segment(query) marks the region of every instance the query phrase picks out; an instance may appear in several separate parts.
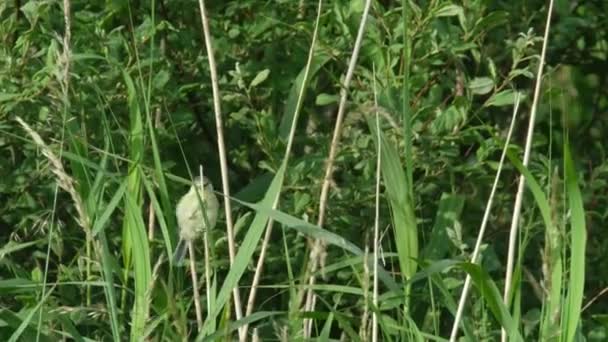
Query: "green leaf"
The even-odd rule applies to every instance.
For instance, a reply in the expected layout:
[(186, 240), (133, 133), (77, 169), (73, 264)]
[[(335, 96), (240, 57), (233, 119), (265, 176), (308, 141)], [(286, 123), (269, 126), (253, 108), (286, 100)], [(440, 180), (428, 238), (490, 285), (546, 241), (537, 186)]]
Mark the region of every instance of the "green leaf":
[[(517, 95), (517, 92), (513, 90), (504, 90), (494, 94), (486, 101), (485, 106), (493, 106), (498, 107), (511, 105), (515, 103), (515, 99)], [(524, 95), (521, 95), (522, 100)]]
[(279, 129), (281, 138), (285, 140), (287, 139), (293, 119), (296, 114), (296, 108), (300, 91), (304, 82), (307, 82), (304, 84), (305, 90), (309, 81), (331, 58), (329, 55), (321, 52), (316, 52), (311, 62), (308, 79), (304, 80), (306, 73), (306, 66), (302, 69), (296, 78), (291, 88), (287, 101)]
[[(33, 330), (32, 326), (35, 314), (39, 313), (39, 312), (45, 304), (47, 300), (54, 291), (57, 285), (53, 285), (50, 289), (48, 289), (44, 297), (40, 298), (37, 303), (35, 307), (25, 308), (23, 309), (18, 317), (21, 321), (17, 328), (13, 330), (13, 332), (9, 339), (5, 339), (9, 342), (13, 342), (22, 341), (21, 336), (28, 330)], [(46, 335), (41, 335), (41, 337), (46, 339)]]
[(339, 98), (339, 96), (322, 93), (323, 94), (320, 94), (316, 97), (315, 104), (319, 106), (323, 106), (338, 102)]
[(0, 93), (0, 103), (10, 101), (19, 97), (21, 94), (16, 93), (10, 94), (6, 93), (2, 93), (1, 95)]
[(475, 78), (469, 82), (468, 87), (472, 92), (474, 94), (479, 95), (483, 95), (488, 93), (492, 90), (494, 86), (494, 82), (491, 78), (487, 77), (477, 77)]
[(454, 226), (458, 219), (462, 211), (464, 204), (464, 197), (459, 195), (455, 195), (443, 193), (440, 200), (439, 205), (429, 241), (424, 250), (423, 254), (426, 259), (437, 260), (443, 258), (448, 251), (449, 241), (447, 230)]
[(436, 17), (440, 17), (455, 16), (459, 15), (463, 13), (463, 11), (462, 7), (457, 5), (451, 4), (449, 4), (439, 9), (435, 14)]
[(249, 88), (253, 88), (255, 87), (266, 80), (269, 75), (270, 71), (269, 69), (264, 69), (257, 74), (251, 82), (249, 86)]
[(145, 326), (149, 316), (150, 297), (149, 292), (151, 284), (152, 272), (150, 258), (150, 252), (145, 224), (141, 214), (141, 203), (134, 193), (126, 192), (124, 197), (125, 201), (125, 229), (130, 239), (133, 264), (134, 290), (134, 299), (132, 311), (131, 326), (131, 341), (139, 340), (141, 336), (144, 336)]
[(140, 109), (138, 92), (132, 79), (125, 69), (122, 73), (125, 82), (128, 98), (129, 116), (130, 122), (128, 152), (132, 162), (129, 166), (129, 174), (127, 178), (127, 191), (123, 195), (125, 206), (124, 212), (122, 249), (126, 271), (132, 266), (135, 286), (130, 335), (132, 340), (140, 339), (144, 334), (145, 327), (149, 312), (149, 287), (151, 283), (151, 273), (150, 253), (146, 231), (141, 209), (143, 205), (143, 200), (141, 194), (141, 180), (142, 176), (140, 166), (145, 153), (143, 121)]
[(38, 240), (23, 242), (19, 243), (12, 240), (9, 240), (5, 245), (0, 248), (0, 259), (3, 259), (13, 253), (19, 251), (23, 249), (29, 248), (36, 245), (37, 244), (42, 242), (44, 240)]
[(474, 27), (469, 36), (471, 37), (475, 37), (480, 34), (486, 33), (495, 27), (504, 25), (509, 18), (509, 13), (504, 11), (495, 11), (481, 17), (475, 24)]
[(442, 111), (438, 111), (437, 116), (433, 121), (431, 125), (432, 132), (435, 134), (440, 135), (448, 133), (453, 132), (459, 128), (466, 120), (466, 111), (462, 109), (464, 108), (453, 105)]
[[(21, 11), (32, 26), (34, 25), (42, 13), (45, 12), (44, 7), (48, 8), (48, 3), (41, 2), (37, 1), (29, 1), (23, 5), (20, 9)], [(15, 3), (19, 5), (19, 2)]]
[(203, 334), (199, 335), (196, 339), (196, 341), (216, 341), (229, 340), (230, 334), (238, 330), (240, 327), (260, 321), (269, 320), (272, 316), (277, 316), (284, 313), (283, 312), (277, 311), (259, 311), (261, 312), (256, 312), (241, 319), (230, 323), (226, 328), (205, 337)]
[(125, 178), (115, 193), (103, 212), (95, 221), (92, 230), (92, 234), (94, 238), (105, 226), (107, 222), (108, 223), (111, 216), (114, 212), (121, 199), (122, 199), (127, 187), (127, 182)]
[[(293, 229), (309, 237), (323, 241), (341, 248), (355, 255), (363, 256), (364, 251), (354, 244), (343, 237), (337, 234), (298, 218), (277, 210), (275, 210), (263, 203), (259, 204), (249, 203), (232, 198), (237, 202), (256, 211), (258, 215), (263, 214), (269, 217), (288, 228)], [(398, 292), (399, 289), (394, 281), (384, 269), (380, 266), (379, 271), (379, 277), (389, 289)]]
[(485, 270), (478, 265), (469, 263), (461, 263), (460, 267), (466, 271), (470, 276), (477, 289), (496, 319), (506, 331), (511, 341), (524, 341), (517, 329), (517, 323), (512, 317), (502, 300), (502, 297), (496, 285)]
[(154, 88), (157, 89), (162, 89), (166, 84), (169, 80), (170, 75), (168, 74), (170, 73), (165, 70), (160, 70), (154, 77), (153, 82)]
[(509, 73), (509, 78), (511, 79), (521, 75), (527, 78), (533, 79), (535, 77), (533, 73), (531, 71), (524, 69), (515, 69)]
[(531, 190), (532, 194), (541, 213), (541, 216), (546, 227), (551, 227), (552, 225), (550, 205), (541, 187), (534, 177), (530, 172), (515, 155), (511, 150), (507, 150), (507, 156), (511, 162), (517, 169), (525, 178), (527, 187)]
[(395, 144), (389, 141), (380, 130), (380, 142), (376, 134), (376, 126), (375, 121), (368, 118), (368, 125), (377, 147), (379, 143), (381, 146), (381, 155), (382, 161), (381, 170), (391, 209), (396, 248), (398, 253), (400, 266), (403, 277), (407, 280), (415, 274), (417, 266), (418, 252), (418, 236), (416, 220), (412, 196), (407, 192), (408, 187), (406, 175), (398, 154)]

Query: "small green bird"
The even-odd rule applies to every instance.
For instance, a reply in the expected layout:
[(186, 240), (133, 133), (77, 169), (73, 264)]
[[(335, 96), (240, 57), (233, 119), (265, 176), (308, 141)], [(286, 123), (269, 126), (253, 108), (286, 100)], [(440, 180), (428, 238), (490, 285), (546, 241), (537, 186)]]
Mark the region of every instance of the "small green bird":
[[(184, 258), (186, 253), (188, 244), (199, 236), (203, 232), (207, 229), (209, 230), (214, 228), (217, 221), (219, 206), (218, 200), (213, 190), (213, 186), (207, 177), (197, 177), (190, 189), (179, 201), (176, 209), (177, 223), (178, 221), (180, 239), (176, 248), (174, 256), (174, 261), (179, 265)], [(205, 213), (203, 216), (203, 209)]]

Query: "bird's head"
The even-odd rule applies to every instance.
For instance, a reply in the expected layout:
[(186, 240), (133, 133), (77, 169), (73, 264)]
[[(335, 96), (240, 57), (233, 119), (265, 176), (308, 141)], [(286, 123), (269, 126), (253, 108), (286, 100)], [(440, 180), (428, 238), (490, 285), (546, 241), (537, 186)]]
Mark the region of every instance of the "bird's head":
[(197, 176), (194, 180), (194, 181), (193, 185), (197, 186), (200, 190), (202, 188), (206, 190), (207, 191), (213, 191), (213, 186), (209, 179), (207, 177), (203, 176), (202, 178), (199, 176)]

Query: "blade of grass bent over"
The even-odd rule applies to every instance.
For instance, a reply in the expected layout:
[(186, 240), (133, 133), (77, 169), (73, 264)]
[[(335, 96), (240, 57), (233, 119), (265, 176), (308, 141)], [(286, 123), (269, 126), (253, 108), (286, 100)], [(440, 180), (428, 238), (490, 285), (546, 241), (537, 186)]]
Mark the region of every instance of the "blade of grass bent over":
[[(317, 226), (324, 226), (325, 215), (329, 193), (329, 189), (333, 173), (334, 162), (337, 154), (344, 116), (350, 83), (353, 76), (361, 45), (371, 4), (371, 0), (366, 0), (363, 11), (348, 67), (340, 93), (340, 100), (336, 117), (336, 121), (327, 159), (321, 191), (319, 198), (319, 208)], [(318, 267), (320, 251), (323, 247), (319, 241), (314, 241), (311, 247), (310, 265), (308, 272), (314, 271)], [(315, 297), (313, 292), (309, 289), (306, 294), (303, 311), (314, 311), (315, 303)], [(312, 320), (308, 319), (303, 322), (304, 338), (310, 337), (312, 326)], [(308, 278), (309, 285), (315, 284), (315, 276), (311, 274)]]
[(517, 329), (517, 322), (513, 319), (509, 313), (508, 308), (502, 301), (502, 297), (496, 285), (492, 280), (488, 273), (484, 269), (478, 265), (469, 263), (461, 263), (460, 266), (470, 275), (473, 282), (476, 286), (481, 295), (485, 300), (492, 313), (512, 341), (522, 342), (524, 341), (521, 335)]
[[(515, 104), (510, 124), (499, 162), (499, 165), (497, 170), (489, 197), (487, 201), (479, 231), (475, 245), (471, 258), (472, 263), (477, 264), (481, 247), (485, 234), (486, 229), (493, 203), (494, 198), (502, 170), (517, 116), (520, 100), (520, 96), (518, 92), (515, 97)], [(455, 342), (458, 330), (468, 295), (471, 281), (471, 277), (467, 275), (461, 294), (458, 307), (453, 324), (450, 336), (450, 341)]]
[[(238, 200), (233, 198), (233, 200), (260, 213), (262, 213), (275, 221), (279, 222), (288, 228), (293, 229), (303, 234), (336, 246), (344, 249), (357, 256), (363, 256), (364, 252), (357, 246), (343, 237), (335, 233), (303, 220), (280, 211), (272, 209), (263, 203), (253, 204)], [(398, 285), (390, 275), (383, 267), (378, 268), (379, 277), (383, 282), (391, 291), (400, 292), (401, 290)], [(368, 266), (373, 267), (372, 261), (368, 261)]]
[[(298, 76), (296, 83), (299, 87), (297, 93), (292, 90), (287, 105), (287, 110), (293, 110), (293, 112), (289, 111), (283, 119), (287, 116), (291, 118), (286, 148), (282, 163), (286, 169), (287, 167), (295, 135), (298, 120), (305, 96), (308, 83), (311, 77), (311, 72), (313, 68), (313, 63), (315, 55), (315, 49), (318, 32), (319, 24), (323, 6), (323, 1), (318, 0), (317, 13), (312, 39), (306, 66), (302, 74)], [(246, 308), (246, 316), (252, 313), (258, 286), (263, 268), (265, 258), (268, 245), (270, 241), (274, 221), (270, 219), (267, 226), (253, 278)], [(272, 208), (275, 209), (278, 207), (282, 185), (281, 181), (276, 199), (275, 197)], [(245, 334), (247, 333), (248, 325), (243, 328)], [(281, 124), (286, 123), (284, 120)], [(298, 94), (296, 98), (294, 94)]]
[[(204, 323), (200, 336), (206, 336), (213, 330), (212, 323), (217, 317), (228, 300), (230, 296), (230, 292), (236, 287), (255, 251), (257, 245), (263, 233), (268, 219), (268, 215), (258, 211), (252, 222), (236, 255), (233, 263), (215, 300), (215, 307), (213, 311), (209, 312)], [(285, 166), (284, 163), (275, 176), (262, 202), (263, 207), (271, 207), (278, 193), (284, 177)], [(229, 201), (229, 198), (225, 198), (224, 201)]]

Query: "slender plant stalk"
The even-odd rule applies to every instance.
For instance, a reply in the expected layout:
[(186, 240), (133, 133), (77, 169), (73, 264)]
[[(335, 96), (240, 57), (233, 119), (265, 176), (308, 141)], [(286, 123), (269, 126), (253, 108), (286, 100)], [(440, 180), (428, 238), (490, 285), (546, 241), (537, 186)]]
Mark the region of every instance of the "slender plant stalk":
[[(64, 113), (63, 117), (64, 123), (64, 128), (70, 108), (69, 96), (70, 78), (71, 56), (71, 5), (70, 0), (63, 0), (63, 10), (65, 30), (63, 37), (63, 51), (61, 57), (61, 63), (63, 67), (62, 73), (63, 77), (59, 82), (62, 92), (62, 98), (64, 109)], [(90, 281), (91, 279), (92, 246), (93, 242), (89, 229), (85, 231), (86, 240), (85, 244), (86, 262), (86, 302), (87, 306), (90, 306), (92, 297)], [(62, 136), (61, 154), (63, 151), (63, 138)], [(62, 128), (62, 135), (64, 131)]]
[(607, 287), (603, 289), (590, 300), (585, 304), (581, 310), (581, 312), (585, 311), (586, 310), (596, 301), (602, 296), (607, 293), (608, 293), (608, 287)]
[[(380, 185), (381, 163), (381, 140), (379, 114), (377, 109), (375, 111), (377, 142), (378, 140), (377, 148), (376, 182), (375, 197), (376, 199), (375, 206), (374, 234), (373, 245), (373, 295), (372, 299), (374, 308), (372, 322), (372, 342), (378, 342), (378, 320), (377, 316), (378, 308), (378, 250), (380, 246), (379, 227), (379, 218), (380, 214), (379, 210), (380, 204)], [(374, 97), (374, 104), (375, 108), (378, 108), (377, 97), (376, 79), (375, 66), (374, 69), (373, 75)]]
[(194, 246), (191, 240), (186, 243), (188, 243), (188, 250), (190, 263), (190, 272), (192, 284), (193, 294), (193, 298), (195, 306), (197, 326), (199, 333), (202, 329), (203, 324), (202, 315), (202, 311), (200, 303), (200, 296), (198, 290), (198, 279), (196, 271), (195, 254)]
[(297, 19), (301, 19), (304, 17), (306, 8), (305, 5), (305, 0), (299, 0), (298, 5), (298, 10)]
[[(151, 242), (154, 238), (155, 224), (156, 217), (154, 208), (151, 202), (149, 208), (148, 231), (148, 238)], [(154, 119), (153, 126), (156, 130), (160, 126), (161, 122), (161, 110), (160, 105), (155, 110), (155, 115)], [(166, 41), (164, 35), (160, 40), (160, 55), (163, 56), (165, 55), (166, 45)]]
[(155, 217), (155, 212), (152, 201), (151, 203), (150, 201), (148, 208), (148, 239), (149, 241), (153, 241), (154, 237)]
[[(319, 202), (319, 213), (317, 225), (322, 227), (324, 222), (330, 183), (332, 178), (333, 170), (333, 166), (337, 153), (344, 115), (349, 86), (352, 78), (358, 57), (370, 7), (371, 5), (371, 0), (366, 0), (356, 39), (345, 78), (340, 91), (340, 99), (336, 121), (325, 170)], [(319, 252), (323, 247), (321, 240), (317, 239), (313, 243), (311, 250), (310, 273), (304, 311), (313, 311), (315, 306), (314, 294), (312, 288), (315, 282), (315, 277), (314, 273), (319, 263)], [(307, 318), (304, 322), (304, 338), (309, 338), (312, 327), (312, 320)]]
[[(208, 229), (203, 230), (204, 257), (205, 270), (206, 292), (207, 312), (211, 312), (211, 294), (212, 294), (210, 286), (211, 282), (211, 266), (210, 257), (209, 240)], [(199, 175), (201, 182), (200, 186), (204, 189), (202, 180), (204, 176), (203, 173), (203, 166), (199, 164)], [(204, 203), (207, 203), (205, 197), (205, 190), (200, 193), (203, 204)]]
[(413, 198), (413, 176), (412, 135), (410, 105), (410, 95), (409, 82), (411, 58), (411, 42), (409, 38), (409, 12), (407, 9), (407, 0), (402, 0), (403, 31), (404, 57), (403, 74), (404, 72), (402, 104), (403, 125), (404, 145), (404, 149), (406, 164), (406, 170), (408, 189), (409, 195)]
[(204, 255), (205, 271), (206, 291), (207, 297), (206, 295), (207, 312), (210, 312), (212, 308), (211, 305), (212, 301), (211, 300), (211, 287), (210, 289), (211, 283), (211, 267), (210, 258), (209, 241), (208, 230), (205, 230), (203, 234), (204, 251)]
[[(416, 260), (418, 251), (418, 239), (416, 223), (416, 219), (414, 214), (415, 204), (415, 199), (413, 189), (413, 148), (412, 119), (410, 103), (410, 84), (411, 48), (411, 40), (409, 36), (410, 16), (408, 9), (408, 0), (402, 0), (403, 34), (403, 72), (402, 95), (402, 117), (405, 161), (406, 189), (402, 190), (406, 192), (406, 197), (407, 201), (405, 205), (411, 208), (411, 217), (405, 233), (407, 237), (408, 245), (408, 255)], [(408, 313), (410, 309), (410, 296), (411, 286), (409, 282), (405, 287), (404, 313)], [(415, 271), (415, 263), (413, 267), (404, 268), (406, 277), (411, 277)]]
[[(510, 142), (519, 107), (520, 99), (520, 94), (519, 91), (516, 95), (515, 104), (510, 126), (507, 135), (492, 188), (486, 206), (473, 253), (471, 259), (471, 263), (477, 263), (478, 261), (481, 246), (489, 218), (493, 202), (505, 159), (507, 150)], [(458, 332), (458, 330), (472, 281), (471, 276), (467, 274), (463, 289), (460, 298), (450, 337), (450, 342), (455, 342)]]
[(71, 5), (69, 0), (63, 0), (63, 12), (64, 16), (65, 30), (63, 38), (63, 52), (62, 56), (63, 62), (63, 76), (64, 78), (62, 84), (64, 88), (65, 94), (67, 94), (67, 90), (69, 87), (69, 83), (70, 79), (69, 75), (70, 71), (71, 51), (70, 45), (71, 39)]
[(370, 300), (369, 296), (370, 292), (370, 280), (372, 276), (370, 272), (369, 261), (370, 256), (369, 245), (366, 243), (363, 255), (363, 276), (361, 281), (361, 285), (363, 292), (363, 312), (361, 316), (360, 324), (359, 333), (360, 338), (364, 341), (368, 341), (368, 332), (371, 327), (369, 323)]
[[(231, 266), (234, 261), (236, 250), (234, 241), (233, 224), (231, 209), (227, 161), (223, 130), (223, 123), (221, 111), (221, 104), (214, 53), (206, 11), (205, 7), (204, 0), (199, 0), (200, 12), (209, 65), (212, 88), (218, 145), (218, 151), (220, 159), (220, 163), (226, 221), (227, 237), (230, 262)], [(242, 309), (238, 286), (233, 289), (235, 312), (237, 320), (242, 319)], [(244, 341), (246, 337), (244, 328), (239, 328), (239, 340)]]
[[(306, 89), (308, 83), (309, 75), (314, 55), (319, 25), (323, 4), (322, 0), (318, 0), (317, 13), (311, 44), (302, 82), (299, 92), (296, 104), (295, 111), (291, 125), (286, 148), (283, 160), (283, 164), (287, 165), (293, 144), (299, 116), (302, 106)], [(253, 313), (257, 291), (263, 268), (266, 252), (268, 248), (273, 227), (274, 220), (270, 217), (266, 230), (252, 282), (247, 304), (245, 316), (248, 316)], [(277, 209), (279, 201), (278, 193), (272, 205), (273, 210)], [(249, 325), (245, 325), (244, 329), (246, 335)]]
[[(512, 290), (512, 281), (517, 237), (518, 233), (518, 225), (522, 202), (525, 179), (523, 175), (520, 175), (518, 187), (513, 212), (511, 223), (508, 246), (507, 265), (505, 275), (505, 283), (503, 295), (503, 300), (508, 308)], [(540, 59), (537, 73), (533, 99), (528, 126), (524, 155), (522, 163), (527, 167), (529, 163), (530, 156), (533, 137), (538, 100), (540, 96), (540, 89), (542, 81), (542, 74), (544, 65), (553, 6), (553, 0), (549, 0), (549, 5)], [(503, 328), (501, 334), (501, 341), (506, 342), (507, 338), (506, 330)]]
[[(62, 157), (65, 129), (65, 124), (70, 105), (68, 91), (70, 78), (69, 78), (71, 55), (70, 43), (71, 39), (71, 8), (69, 0), (63, 0), (63, 9), (65, 30), (63, 38), (63, 51), (62, 55), (63, 79), (59, 80), (62, 91), (63, 109), (64, 113), (63, 118), (62, 136), (60, 142), (60, 149), (59, 156)], [(53, 207), (49, 228), (46, 257), (44, 271), (42, 291), (40, 295), (43, 299), (46, 295), (47, 279), (50, 261), (51, 241), (53, 235), (53, 231), (59, 188), (59, 184), (56, 182), (53, 197)], [(91, 270), (91, 266), (90, 247), (91, 243), (89, 231), (85, 231), (87, 239), (87, 265), (86, 270), (87, 274), (86, 279), (87, 303), (90, 305), (91, 292), (89, 283)], [(42, 321), (42, 301), (38, 315), (37, 332), (37, 341), (40, 337)], [(20, 121), (21, 124), (27, 126), (24, 121)]]

